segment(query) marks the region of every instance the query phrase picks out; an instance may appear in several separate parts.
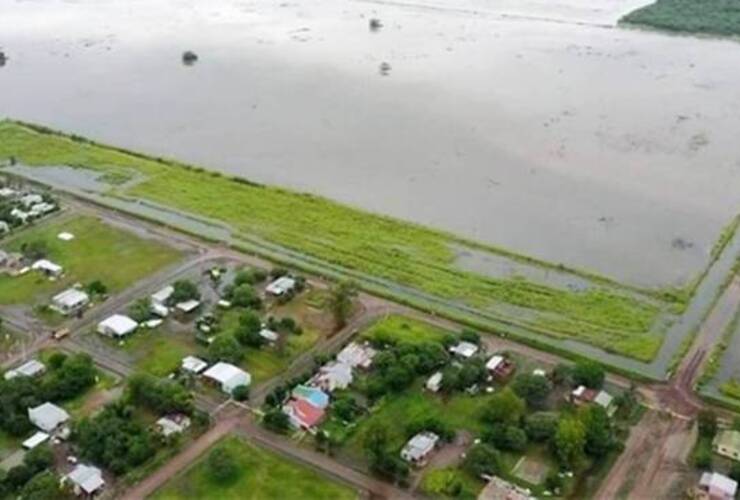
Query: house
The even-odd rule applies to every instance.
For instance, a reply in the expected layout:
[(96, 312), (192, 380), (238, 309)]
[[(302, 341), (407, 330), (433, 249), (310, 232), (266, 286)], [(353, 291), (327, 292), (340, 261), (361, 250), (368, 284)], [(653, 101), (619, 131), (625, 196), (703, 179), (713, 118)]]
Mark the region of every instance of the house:
[(297, 385), (292, 392), (292, 397), (295, 399), (301, 399), (308, 402), (314, 406), (322, 409), (326, 409), (330, 402), (329, 395), (323, 392), (320, 388), (302, 385)]
[(278, 341), (279, 337), (278, 333), (266, 328), (262, 328), (259, 332), (259, 335), (263, 338), (269, 343), (274, 343)]
[(36, 204), (43, 203), (43, 199), (42, 195), (30, 193), (23, 196), (19, 200), (22, 205), (26, 208), (28, 208)]
[(488, 483), (478, 495), (477, 500), (535, 500), (535, 497), (531, 496), (529, 491), (495, 476), (488, 478)]
[(720, 455), (736, 461), (740, 461), (740, 431), (726, 429), (726, 430), (719, 430), (714, 438), (712, 445), (715, 452)]
[(596, 390), (588, 388), (582, 385), (580, 385), (571, 391), (567, 397), (567, 400), (577, 406), (581, 406), (587, 404), (592, 403), (596, 397), (598, 393)]
[(401, 452), (401, 457), (408, 462), (417, 466), (421, 466), (425, 465), (427, 458), (435, 448), (439, 440), (439, 436), (431, 432), (421, 432), (412, 437), (403, 448)]
[(165, 287), (157, 292), (151, 295), (150, 297), (152, 304), (157, 304), (165, 306), (170, 298), (174, 292), (174, 287), (170, 285)]
[(192, 299), (187, 301), (178, 303), (175, 307), (181, 312), (185, 314), (189, 314), (193, 312), (200, 307), (200, 301)]
[(98, 324), (97, 328), (97, 332), (103, 335), (114, 338), (121, 338), (134, 332), (138, 328), (138, 323), (125, 315), (115, 314)]
[(339, 362), (330, 362), (320, 368), (318, 373), (311, 379), (310, 383), (330, 393), (337, 389), (346, 389), (353, 381), (352, 367), (347, 364)]
[(63, 267), (50, 261), (45, 259), (42, 259), (35, 262), (31, 265), (31, 269), (36, 271), (40, 271), (48, 276), (55, 277), (61, 276), (63, 272)]
[(462, 341), (449, 348), (449, 350), (451, 353), (466, 359), (468, 359), (475, 355), (478, 352), (479, 348), (477, 345), (466, 341)]
[(281, 296), (291, 291), (295, 288), (296, 283), (295, 279), (291, 278), (287, 276), (283, 276), (275, 280), (266, 286), (266, 291), (267, 293), (274, 296)]
[(90, 300), (88, 294), (76, 289), (69, 289), (53, 297), (51, 307), (54, 310), (64, 315), (69, 315), (89, 304)]
[(438, 371), (429, 377), (426, 382), (426, 386), (427, 390), (437, 393), (441, 389), (441, 385), (443, 378), (443, 373)]
[(714, 472), (704, 472), (701, 477), (698, 485), (695, 498), (705, 500), (734, 500), (738, 487), (738, 483), (734, 480), (721, 474)]
[(493, 355), (486, 364), (486, 368), (493, 377), (498, 380), (501, 381), (508, 379), (515, 371), (515, 366), (513, 362), (501, 355)]
[(196, 375), (204, 371), (208, 366), (206, 362), (201, 359), (194, 356), (188, 356), (182, 359), (181, 367), (183, 371)]
[(372, 365), (373, 359), (378, 352), (373, 348), (367, 342), (361, 345), (355, 342), (351, 342), (340, 351), (337, 356), (337, 360), (354, 368), (369, 369)]
[(70, 473), (65, 476), (64, 480), (70, 482), (73, 486), (74, 493), (79, 496), (83, 495), (88, 496), (92, 496), (98, 492), (104, 487), (105, 483), (102, 475), (102, 471), (98, 468), (93, 466), (82, 464), (78, 464)]
[(47, 441), (50, 437), (50, 435), (42, 431), (38, 431), (32, 436), (26, 440), (21, 444), (24, 449), (30, 450)]
[(156, 423), (159, 432), (166, 438), (176, 434), (180, 434), (189, 428), (191, 424), (190, 418), (183, 414), (176, 414), (174, 415), (166, 416), (159, 419)]
[(28, 416), (30, 421), (38, 428), (47, 433), (52, 433), (63, 424), (69, 420), (70, 416), (65, 410), (51, 403), (47, 402), (34, 408), (28, 408)]
[(38, 203), (31, 206), (30, 210), (30, 214), (35, 217), (36, 217), (52, 212), (57, 209), (56, 205), (49, 203)]
[(18, 376), (33, 377), (43, 374), (45, 372), (45, 368), (44, 364), (35, 359), (31, 359), (22, 365), (14, 369), (7, 371), (4, 375), (5, 380), (9, 380), (18, 377)]
[(311, 404), (307, 401), (302, 399), (291, 399), (288, 403), (283, 406), (283, 411), (289, 418), (290, 424), (294, 427), (308, 430), (313, 428), (321, 422), (325, 415), (324, 410)]
[(237, 367), (228, 363), (220, 362), (214, 365), (203, 373), (203, 377), (211, 381), (220, 387), (223, 392), (231, 395), (236, 388), (240, 386), (249, 386), (251, 382), (251, 375)]

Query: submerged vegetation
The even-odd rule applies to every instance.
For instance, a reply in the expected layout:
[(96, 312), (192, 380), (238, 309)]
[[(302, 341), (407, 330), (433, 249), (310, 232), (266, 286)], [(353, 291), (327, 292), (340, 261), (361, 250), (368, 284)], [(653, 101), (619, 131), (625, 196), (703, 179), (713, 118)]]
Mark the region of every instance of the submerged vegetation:
[(658, 0), (654, 3), (636, 10), (623, 17), (622, 21), (629, 24), (642, 25), (664, 30), (678, 32), (727, 36), (735, 36), (740, 35), (740, 3), (736, 0)]
[[(574, 338), (611, 351), (644, 360), (652, 359), (662, 343), (661, 333), (651, 331), (661, 312), (679, 299), (655, 292), (639, 291), (584, 272), (578, 272), (492, 247), (464, 240), (447, 233), (351, 208), (320, 197), (260, 185), (181, 164), (95, 144), (75, 136), (68, 137), (42, 128), (7, 121), (0, 123), (0, 158), (11, 158), (28, 165), (65, 165), (96, 170), (108, 176), (137, 174), (141, 182), (112, 188), (115, 195), (145, 199), (230, 225), (240, 237), (278, 245), (387, 283), (418, 290), (452, 303), (476, 308), (482, 314), (559, 338)], [(518, 278), (494, 278), (463, 270), (456, 265), (456, 250), (460, 245), (562, 272), (567, 272), (591, 279), (595, 286), (579, 291), (552, 287)]]

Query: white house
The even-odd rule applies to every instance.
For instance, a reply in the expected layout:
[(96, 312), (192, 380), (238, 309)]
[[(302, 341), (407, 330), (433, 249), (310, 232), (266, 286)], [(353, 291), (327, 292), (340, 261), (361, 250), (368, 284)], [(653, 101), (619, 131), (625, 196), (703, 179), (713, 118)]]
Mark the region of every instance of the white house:
[(280, 296), (291, 291), (295, 288), (296, 283), (295, 279), (291, 278), (287, 276), (283, 276), (275, 280), (266, 286), (266, 291), (267, 293), (274, 296)]
[(206, 362), (201, 359), (194, 356), (188, 356), (182, 359), (181, 367), (183, 371), (196, 375), (204, 371), (208, 366)]
[(318, 373), (311, 379), (312, 383), (327, 392), (332, 392), (337, 389), (346, 389), (353, 381), (352, 367), (347, 364), (339, 362), (330, 362), (320, 368)]
[(30, 421), (38, 428), (47, 433), (52, 433), (60, 426), (69, 420), (70, 416), (65, 410), (51, 403), (47, 402), (34, 408), (28, 408), (28, 416)]
[(243, 370), (231, 364), (223, 362), (219, 362), (214, 365), (203, 373), (203, 377), (210, 380), (219, 385), (222, 391), (228, 394), (232, 394), (235, 389), (240, 386), (249, 386), (251, 382), (251, 375)]
[(449, 348), (449, 351), (454, 354), (463, 358), (470, 358), (475, 355), (478, 351), (478, 345), (466, 341), (462, 341)]
[(701, 477), (698, 488), (700, 493), (703, 493), (705, 498), (712, 500), (734, 500), (738, 487), (738, 483), (734, 480), (721, 474), (714, 472), (704, 472)]
[(84, 494), (89, 496), (93, 495), (105, 486), (105, 482), (102, 475), (102, 471), (98, 468), (93, 466), (83, 464), (79, 464), (64, 478), (72, 483), (75, 494), (80, 495)]
[(4, 375), (5, 380), (9, 380), (19, 376), (34, 377), (43, 374), (45, 370), (44, 364), (35, 359), (31, 359), (17, 368), (7, 371)]
[(351, 342), (340, 351), (337, 356), (337, 360), (342, 363), (349, 365), (353, 368), (358, 368), (367, 369), (371, 367), (373, 359), (378, 352), (367, 343), (361, 345), (355, 342)]
[(421, 432), (410, 439), (401, 451), (401, 457), (408, 462), (417, 465), (423, 465), (428, 457), (435, 448), (439, 440), (439, 436), (431, 432)]
[(50, 276), (59, 277), (63, 272), (63, 267), (46, 259), (42, 259), (35, 262), (31, 265), (31, 269), (36, 271), (40, 271)]
[(128, 335), (134, 332), (138, 326), (138, 323), (125, 315), (116, 314), (111, 316), (98, 324), (97, 329), (98, 333), (109, 337), (118, 338)]
[(443, 372), (436, 372), (427, 379), (426, 386), (427, 390), (437, 393), (441, 389), (441, 385), (443, 378)]
[(86, 293), (76, 289), (69, 289), (53, 297), (52, 300), (51, 308), (64, 315), (70, 314), (86, 306), (90, 301), (89, 297)]

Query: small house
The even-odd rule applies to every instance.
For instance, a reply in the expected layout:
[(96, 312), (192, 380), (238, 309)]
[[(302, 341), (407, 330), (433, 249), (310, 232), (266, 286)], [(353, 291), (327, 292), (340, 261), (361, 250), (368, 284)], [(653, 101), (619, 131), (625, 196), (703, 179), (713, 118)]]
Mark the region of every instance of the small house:
[(51, 308), (56, 311), (64, 315), (69, 315), (85, 307), (90, 301), (89, 296), (84, 292), (73, 288), (60, 293), (52, 298)]
[(287, 276), (282, 277), (278, 278), (266, 286), (266, 293), (275, 296), (281, 296), (294, 290), (296, 283), (295, 279)]
[(206, 362), (201, 359), (194, 356), (188, 356), (182, 359), (181, 366), (182, 370), (193, 375), (197, 375), (203, 372), (208, 366)]
[(701, 476), (697, 489), (695, 498), (705, 500), (734, 500), (738, 489), (738, 483), (734, 480), (722, 474), (714, 472), (704, 472)]
[(340, 351), (337, 356), (337, 361), (348, 365), (353, 368), (368, 369), (372, 366), (373, 359), (378, 352), (368, 343), (359, 344), (355, 342), (351, 342)]
[(58, 277), (62, 275), (63, 271), (63, 267), (46, 259), (42, 259), (35, 262), (31, 265), (31, 270), (39, 271), (48, 276), (53, 277)]
[(323, 420), (325, 413), (323, 409), (315, 406), (303, 399), (292, 399), (283, 406), (283, 411), (289, 418), (290, 424), (295, 428), (309, 430), (317, 426)]
[(503, 381), (511, 377), (515, 370), (515, 366), (513, 362), (501, 355), (494, 355), (487, 361), (486, 368), (489, 372), (496, 380)]
[(86, 496), (90, 497), (96, 494), (104, 487), (105, 483), (102, 472), (99, 468), (93, 466), (82, 464), (78, 464), (71, 472), (64, 477), (64, 482), (69, 481), (72, 485), (74, 493), (78, 496)]
[(69, 420), (70, 416), (65, 410), (51, 403), (47, 402), (34, 408), (28, 408), (28, 415), (30, 422), (43, 431), (47, 433), (52, 433)]
[(201, 304), (198, 300), (191, 299), (187, 301), (181, 302), (175, 305), (177, 310), (185, 314), (191, 314), (199, 308)]
[(38, 360), (32, 359), (18, 367), (7, 371), (4, 375), (5, 380), (9, 380), (18, 377), (18, 376), (33, 377), (39, 376), (45, 372), (45, 365)]
[(426, 382), (426, 386), (427, 390), (435, 393), (440, 391), (443, 378), (443, 373), (439, 371), (429, 377)]
[(727, 429), (718, 431), (713, 440), (712, 445), (715, 453), (725, 457), (736, 461), (740, 461), (740, 431)]
[(406, 444), (401, 451), (401, 457), (408, 462), (419, 467), (425, 465), (428, 458), (439, 442), (439, 436), (431, 432), (422, 432), (412, 437)]
[(231, 364), (223, 362), (218, 362), (203, 373), (203, 377), (215, 384), (224, 392), (231, 395), (236, 388), (240, 386), (249, 386), (251, 382), (251, 375), (243, 370)]
[(295, 399), (302, 399), (308, 402), (314, 406), (322, 409), (326, 409), (330, 402), (330, 396), (319, 388), (303, 385), (297, 385), (292, 392), (292, 397)]
[(477, 345), (466, 341), (462, 341), (449, 348), (449, 351), (453, 354), (463, 358), (468, 359), (475, 355), (478, 352), (479, 348)]
[(57, 209), (56, 205), (49, 203), (42, 203), (34, 204), (30, 209), (30, 214), (35, 217), (47, 214)]
[(163, 437), (167, 438), (173, 435), (180, 434), (189, 428), (191, 424), (190, 418), (186, 415), (182, 414), (173, 414), (175, 415), (166, 416), (159, 419), (156, 423), (158, 431)]
[(320, 368), (318, 373), (311, 379), (311, 384), (316, 386), (330, 393), (337, 389), (346, 389), (353, 381), (352, 366), (341, 362), (330, 362)]
[(115, 314), (98, 324), (97, 331), (102, 335), (114, 338), (121, 338), (134, 332), (138, 328), (138, 323), (125, 315)]

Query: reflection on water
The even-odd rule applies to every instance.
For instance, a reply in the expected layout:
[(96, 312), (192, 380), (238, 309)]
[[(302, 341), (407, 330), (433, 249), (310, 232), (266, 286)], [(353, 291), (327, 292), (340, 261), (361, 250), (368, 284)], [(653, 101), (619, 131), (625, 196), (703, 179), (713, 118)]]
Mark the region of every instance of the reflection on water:
[[(366, 2), (342, 0), (268, 2), (264, 0), (201, 2), (193, 0), (101, 0), (9, 2), (0, 5), (0, 44), (10, 59), (0, 71), (0, 113), (73, 131), (119, 145), (202, 164), (259, 181), (320, 193), (355, 205), (432, 225), (533, 256), (595, 271), (643, 285), (679, 283), (698, 273), (721, 227), (738, 211), (740, 176), (740, 95), (738, 91), (740, 44), (605, 28), (642, 0), (562, 0), (558, 2), (490, 0), (407, 2)], [(189, 49), (199, 56), (197, 64), (184, 66), (181, 57)], [(369, 29), (370, 19), (379, 19), (383, 29)]]

